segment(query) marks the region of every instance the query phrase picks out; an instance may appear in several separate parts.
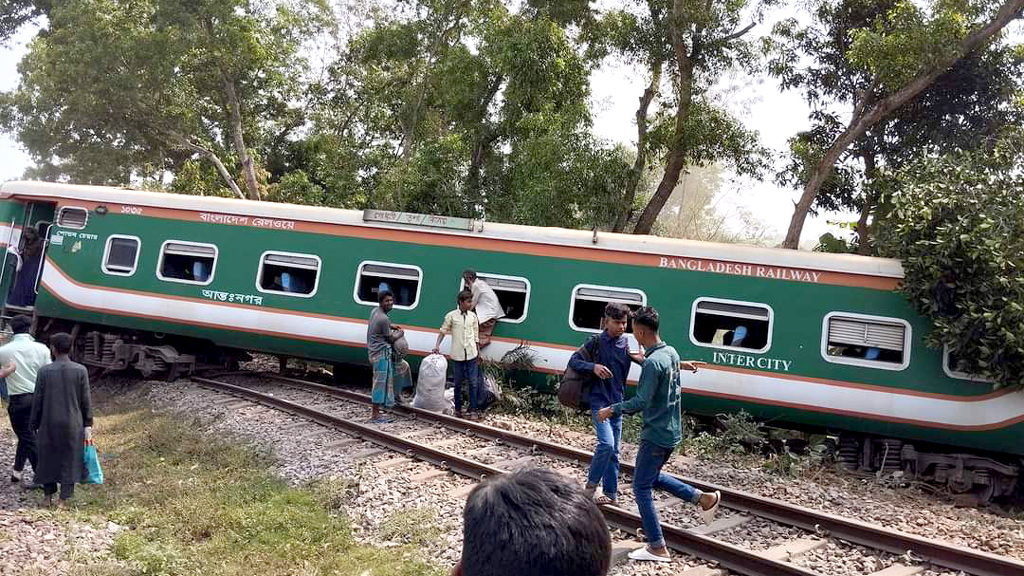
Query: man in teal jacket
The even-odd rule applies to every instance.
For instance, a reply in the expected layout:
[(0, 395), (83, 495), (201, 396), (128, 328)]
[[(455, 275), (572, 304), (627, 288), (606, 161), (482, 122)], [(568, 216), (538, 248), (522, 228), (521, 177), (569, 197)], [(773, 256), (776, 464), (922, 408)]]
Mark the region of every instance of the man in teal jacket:
[(681, 362), (676, 350), (662, 341), (659, 335), (660, 318), (657, 311), (651, 307), (644, 307), (636, 312), (634, 318), (634, 336), (646, 350), (646, 359), (643, 365), (636, 395), (631, 399), (602, 409), (597, 416), (602, 420), (618, 415), (642, 412), (644, 421), (633, 479), (633, 487), (648, 545), (629, 554), (631, 559), (666, 562), (670, 560), (654, 504), (652, 492), (653, 488), (664, 489), (679, 498), (697, 505), (705, 522), (711, 523), (721, 500), (719, 491), (704, 493), (661, 471), (681, 439), (681, 392), (680, 369), (697, 372), (698, 362)]

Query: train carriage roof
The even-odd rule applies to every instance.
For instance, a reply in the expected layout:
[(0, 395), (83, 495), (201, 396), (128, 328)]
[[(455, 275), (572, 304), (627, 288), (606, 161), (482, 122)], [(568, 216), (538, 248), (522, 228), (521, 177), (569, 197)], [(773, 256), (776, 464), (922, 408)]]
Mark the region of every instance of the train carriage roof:
[(703, 259), (772, 266), (786, 267), (890, 278), (903, 278), (903, 268), (898, 260), (843, 254), (835, 254), (687, 240), (644, 235), (636, 235), (599, 232), (595, 244), (593, 232), (550, 227), (541, 227), (485, 222), (481, 231), (442, 229), (415, 225), (364, 221), (362, 211), (236, 199), (142, 191), (125, 188), (75, 185), (30, 181), (11, 181), (0, 185), (0, 198), (45, 199), (112, 203), (263, 218), (284, 219), (305, 222), (372, 228), (407, 229), (434, 234), (474, 237), (614, 251), (652, 254), (671, 257)]

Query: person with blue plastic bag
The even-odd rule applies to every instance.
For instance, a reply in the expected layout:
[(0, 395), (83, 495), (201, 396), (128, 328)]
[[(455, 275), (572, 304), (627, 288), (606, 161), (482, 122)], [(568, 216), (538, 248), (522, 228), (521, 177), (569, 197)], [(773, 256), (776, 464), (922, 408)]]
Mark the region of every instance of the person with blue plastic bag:
[(59, 506), (63, 507), (73, 495), (75, 484), (83, 480), (84, 460), (87, 443), (91, 444), (92, 411), (87, 368), (69, 359), (72, 346), (72, 337), (65, 333), (57, 333), (50, 338), (50, 348), (55, 361), (40, 370), (37, 377), (31, 424), (35, 432), (38, 451), (38, 465), (35, 471), (35, 482), (43, 486), (47, 506), (53, 506), (53, 497), (60, 487)]

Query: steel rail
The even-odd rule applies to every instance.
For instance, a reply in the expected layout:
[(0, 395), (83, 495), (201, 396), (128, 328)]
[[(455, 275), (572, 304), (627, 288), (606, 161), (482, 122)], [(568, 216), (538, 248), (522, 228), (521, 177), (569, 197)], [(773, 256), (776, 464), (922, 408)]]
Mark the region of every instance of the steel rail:
[[(361, 424), (244, 387), (193, 375), (192, 380), (205, 387), (286, 412), (326, 426), (336, 428), (415, 459), (427, 462), (477, 481), (490, 476), (502, 474), (504, 470), (475, 461)], [(667, 524), (662, 524), (666, 544), (674, 550), (695, 556), (746, 576), (824, 576), (819, 573), (785, 562), (768, 559), (753, 551), (748, 550)], [(641, 516), (613, 506), (604, 506), (600, 509), (611, 526), (634, 533), (642, 526)]]
[[(704, 491), (718, 490), (722, 492), (724, 506), (788, 525), (900, 555), (910, 552), (917, 558), (945, 568), (962, 571), (975, 576), (1024, 576), (1024, 563), (1018, 560), (899, 531), (855, 520), (691, 478), (672, 475)], [(431, 420), (454, 429), (578, 462), (589, 463), (592, 453), (542, 439), (533, 438), (502, 429), (408, 406), (396, 406), (394, 411)], [(304, 389), (311, 390), (358, 403), (370, 404), (369, 396), (320, 384), (270, 373), (253, 373)], [(619, 466), (623, 472), (632, 473), (635, 465), (623, 462)]]

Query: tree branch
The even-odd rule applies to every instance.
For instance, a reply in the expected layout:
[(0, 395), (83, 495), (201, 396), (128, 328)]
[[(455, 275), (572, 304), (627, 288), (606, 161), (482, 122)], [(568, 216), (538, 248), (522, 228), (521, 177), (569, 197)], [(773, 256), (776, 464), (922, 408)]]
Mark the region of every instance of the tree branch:
[(938, 60), (930, 68), (921, 72), (894, 93), (867, 108), (868, 96), (863, 97), (861, 113), (853, 116), (847, 128), (833, 143), (823, 156), (808, 180), (794, 213), (782, 248), (797, 249), (806, 217), (821, 187), (840, 156), (851, 144), (860, 138), (872, 127), (931, 86), (938, 78), (963, 57), (982, 46), (1001, 30), (1024, 9), (1024, 0), (1007, 0), (987, 24), (962, 40), (955, 50)]
[(755, 27), (756, 24), (752, 22), (743, 28), (739, 30), (733, 32), (727, 35), (714, 40), (713, 43), (719, 44), (726, 43), (739, 38), (746, 34)]

